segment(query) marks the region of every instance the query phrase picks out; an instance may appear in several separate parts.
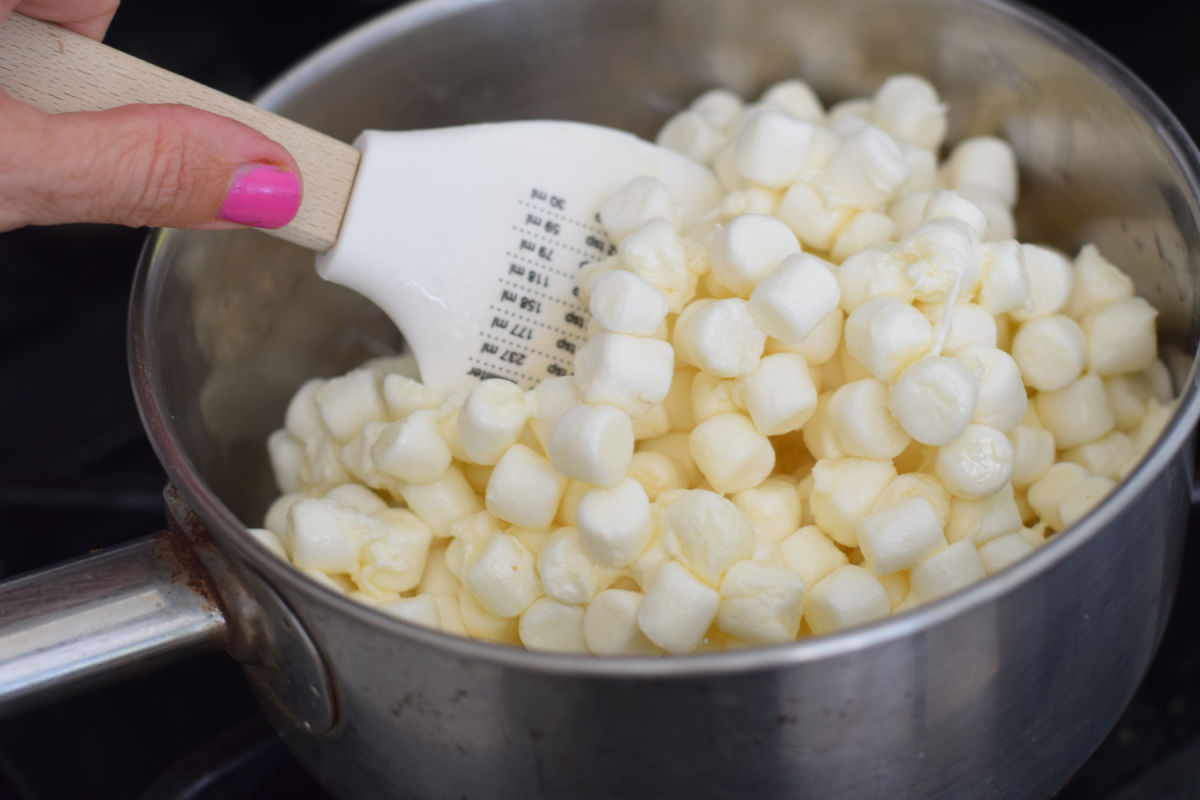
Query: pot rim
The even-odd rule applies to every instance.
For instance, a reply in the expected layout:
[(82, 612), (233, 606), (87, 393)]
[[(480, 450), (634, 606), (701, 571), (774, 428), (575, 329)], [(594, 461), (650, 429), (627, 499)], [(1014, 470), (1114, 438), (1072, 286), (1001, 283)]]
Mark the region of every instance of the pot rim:
[[(1176, 411), (1145, 458), (1101, 503), (1069, 529), (1055, 535), (1032, 554), (996, 574), (928, 604), (860, 627), (783, 644), (723, 652), (660, 657), (603, 657), (533, 651), (448, 634), (387, 615), (317, 583), (258, 544), (244, 525), (199, 477), (175, 436), (149, 378), (151, 332), (148, 300), (157, 296), (162, 270), (154, 270), (160, 251), (179, 233), (159, 229), (149, 236), (139, 259), (132, 289), (128, 321), (129, 368), (137, 407), (153, 447), (170, 480), (230, 555), (230, 550), (269, 579), (387, 634), (444, 651), (449, 655), (535, 672), (605, 678), (683, 678), (776, 669), (783, 666), (852, 656), (861, 651), (920, 633), (1019, 589), (1087, 543), (1165, 469), (1192, 440), (1192, 430), (1200, 413), (1200, 387), (1196, 354), (1179, 397)], [(1103, 75), (1156, 132), (1190, 189), (1187, 201), (1192, 218), (1200, 227), (1200, 153), (1167, 107), (1132, 73), (1101, 48), (1060, 23), (1034, 9), (997, 0), (951, 0), (957, 5), (976, 5), (1019, 24)], [(396, 33), (491, 0), (419, 0), (368, 21), (333, 40), (276, 79), (255, 100), (268, 109), (279, 107), (299, 87), (356, 51), (388, 40)]]

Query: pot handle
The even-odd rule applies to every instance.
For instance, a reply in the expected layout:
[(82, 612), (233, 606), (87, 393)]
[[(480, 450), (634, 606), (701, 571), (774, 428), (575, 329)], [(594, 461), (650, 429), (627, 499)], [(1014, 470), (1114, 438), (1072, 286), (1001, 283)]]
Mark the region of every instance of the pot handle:
[(205, 572), (174, 532), (165, 531), (0, 583), (0, 715), (12, 713), (44, 699), (150, 669), (171, 658), (198, 650), (223, 646), (229, 632), (226, 619), (209, 587)]

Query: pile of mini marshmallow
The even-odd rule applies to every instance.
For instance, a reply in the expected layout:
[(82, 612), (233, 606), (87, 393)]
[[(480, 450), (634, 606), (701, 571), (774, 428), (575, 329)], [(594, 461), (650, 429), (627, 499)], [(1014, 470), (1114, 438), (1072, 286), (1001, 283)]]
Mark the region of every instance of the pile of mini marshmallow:
[(579, 283), (592, 323), (571, 377), (550, 378), (527, 392), (504, 380), (485, 380), (468, 393), (446, 394), (419, 384), (405, 359), (375, 361), (339, 378), (310, 380), (298, 391), (268, 447), (281, 490), (256, 538), (319, 582), (399, 618), (453, 633), (536, 649), (604, 655), (677, 654), (780, 643), (859, 625), (932, 601), (1006, 567), (1085, 514), (1146, 452), (1172, 411), (1170, 376), (1156, 356), (1155, 309), (1135, 295), (1130, 278), (1089, 245), (1074, 257), (1013, 239), (1017, 168), (1009, 145), (990, 136), (964, 139), (938, 164), (947, 115), (934, 89), (920, 77), (890, 77), (872, 97), (843, 102), (826, 111), (803, 81), (777, 83), (750, 107), (728, 90), (709, 91), (666, 124), (658, 141), (711, 166), (728, 195), (698, 229), (678, 231), (676, 199), (653, 177), (638, 178), (617, 193), (599, 215), (618, 253), (587, 268)]

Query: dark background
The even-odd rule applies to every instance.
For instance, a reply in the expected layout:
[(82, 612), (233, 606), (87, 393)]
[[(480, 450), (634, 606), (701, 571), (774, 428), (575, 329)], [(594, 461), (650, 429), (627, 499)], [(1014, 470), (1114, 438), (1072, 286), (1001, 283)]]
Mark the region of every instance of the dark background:
[[(0, 447), (0, 576), (11, 575), (162, 527), (160, 492), (164, 479), (139, 423), (126, 376), (124, 328), (128, 290), (145, 231), (93, 226), (45, 228), (0, 234), (0, 419), (7, 420)], [(0, 721), (0, 800), (45, 798), (320, 797), (319, 791), (271, 738), (235, 664), (219, 653), (176, 664), (159, 672)], [(284, 69), (335, 35), (393, 5), (371, 0), (341, 0), (324, 4), (257, 0), (159, 3), (125, 0), (108, 36), (111, 45), (232, 94), (248, 98)], [(1200, 567), (1200, 547), (1194, 530), (1188, 543), (1179, 598), (1163, 647), (1132, 704), (1109, 738), (1061, 794), (1062, 798), (1200, 798), (1200, 594), (1192, 577)], [(1156, 0), (1120, 4), (1065, 0), (1034, 3), (1097, 41), (1140, 76), (1177, 115), (1195, 138), (1200, 132), (1200, 8), (1193, 3)]]

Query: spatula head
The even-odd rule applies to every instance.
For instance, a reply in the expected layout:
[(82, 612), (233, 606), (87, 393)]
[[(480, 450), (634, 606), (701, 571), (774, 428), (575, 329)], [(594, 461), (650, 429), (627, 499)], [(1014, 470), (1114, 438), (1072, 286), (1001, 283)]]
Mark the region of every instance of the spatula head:
[(626, 133), (587, 124), (550, 121), (526, 121), (407, 132), (366, 131), (355, 144), (364, 155), (336, 246), (317, 258), (321, 276), (360, 292), (381, 307), (404, 333), (427, 385), (446, 390), (468, 389), (483, 377), (503, 377), (527, 388), (546, 377), (572, 374), (575, 352), (585, 339), (588, 314), (578, 295), (577, 279), (584, 266), (616, 252), (598, 221), (599, 208), (626, 183), (642, 175), (660, 179), (680, 206), (681, 228), (685, 229), (716, 204), (722, 194), (710, 170), (694, 161)]

